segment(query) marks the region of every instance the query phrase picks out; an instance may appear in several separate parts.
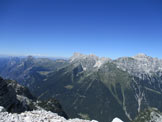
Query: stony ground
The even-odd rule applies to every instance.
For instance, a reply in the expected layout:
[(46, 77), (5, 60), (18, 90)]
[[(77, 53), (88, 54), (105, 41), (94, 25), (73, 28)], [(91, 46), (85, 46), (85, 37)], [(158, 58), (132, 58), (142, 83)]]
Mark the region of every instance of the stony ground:
[(91, 121), (87, 120), (75, 119), (71, 119), (67, 120), (64, 118), (60, 116), (59, 116), (56, 114), (49, 111), (42, 110), (38, 110), (30, 111), (19, 114), (13, 114), (6, 112), (5, 111), (1, 106), (0, 109), (0, 122), (98, 122), (94, 120)]

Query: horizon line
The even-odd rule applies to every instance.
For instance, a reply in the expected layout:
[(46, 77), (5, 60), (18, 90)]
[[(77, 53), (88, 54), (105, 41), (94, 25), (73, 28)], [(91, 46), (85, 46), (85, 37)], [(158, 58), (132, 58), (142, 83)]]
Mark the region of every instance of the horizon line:
[(92, 55), (96, 56), (100, 58), (109, 58), (113, 60), (125, 57), (134, 57), (138, 55), (143, 55), (154, 58), (161, 59), (162, 59), (162, 58), (156, 57), (151, 56), (146, 54), (147, 53), (138, 53), (132, 56), (120, 56), (116, 58), (113, 58), (105, 56), (98, 56), (92, 53), (87, 54), (78, 52), (74, 52), (71, 56), (66, 56), (68, 57), (64, 56), (51, 56), (47, 55), (35, 54), (0, 54), (0, 57), (26, 57), (30, 56), (38, 58), (55, 58), (60, 59), (58, 58), (63, 59), (68, 59), (73, 56), (74, 56), (75, 53), (77, 53), (83, 55), (89, 56)]

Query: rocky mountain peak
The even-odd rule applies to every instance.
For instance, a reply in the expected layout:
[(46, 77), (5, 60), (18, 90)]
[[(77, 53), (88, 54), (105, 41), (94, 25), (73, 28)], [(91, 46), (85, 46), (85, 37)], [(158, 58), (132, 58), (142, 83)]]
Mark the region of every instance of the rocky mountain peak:
[(27, 56), (26, 61), (32, 61), (30, 62), (34, 61), (34, 57), (32, 56)]
[(90, 59), (88, 58), (96, 60), (99, 58), (95, 55), (93, 54), (86, 55), (79, 53), (74, 53), (72, 57), (69, 59), (72, 61), (82, 59)]
[(155, 73), (160, 71), (161, 73), (162, 69), (162, 60), (145, 55), (147, 54), (140, 53), (135, 56), (131, 57), (123, 57), (118, 59), (114, 61), (120, 69), (125, 70), (123, 71), (128, 71), (128, 73), (129, 73), (136, 76), (141, 76), (143, 74), (147, 74), (151, 75)]
[(146, 54), (142, 53), (138, 53), (135, 57), (148, 57)]
[(132, 57), (133, 58), (137, 60), (143, 60), (148, 59), (152, 59), (152, 57), (148, 56), (147, 55), (143, 53), (140, 53)]
[(111, 61), (111, 59), (103, 57), (101, 58), (93, 54), (86, 55), (79, 53), (74, 53), (72, 57), (70, 58), (70, 62), (75, 62), (79, 63), (77, 62), (81, 63), (81, 64), (84, 70), (85, 69), (86, 70), (87, 69), (91, 70), (92, 69), (101, 67), (103, 64), (109, 61)]

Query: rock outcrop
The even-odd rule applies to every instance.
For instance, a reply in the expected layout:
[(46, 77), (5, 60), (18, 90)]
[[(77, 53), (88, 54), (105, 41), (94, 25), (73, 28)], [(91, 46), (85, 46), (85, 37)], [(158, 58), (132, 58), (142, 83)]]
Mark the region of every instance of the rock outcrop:
[(130, 74), (137, 77), (142, 77), (143, 75), (144, 74), (153, 75), (158, 72), (162, 72), (162, 60), (160, 59), (151, 57), (144, 54), (138, 54), (138, 55), (131, 57), (124, 57), (118, 58), (118, 59), (113, 61), (119, 68), (125, 71), (126, 71)]
[(154, 108), (149, 108), (147, 109), (143, 110), (145, 111), (140, 112), (138, 116), (137, 116), (133, 122), (162, 122), (162, 114), (158, 109)]
[(4, 107), (8, 112), (12, 112), (14, 113), (14, 112), (18, 113), (22, 112), (26, 110), (32, 110), (29, 105), (25, 104), (25, 102), (23, 101), (18, 100), (18, 98), (15, 90), (11, 84), (10, 84), (8, 80), (3, 80), (1, 77), (0, 80), (0, 105)]
[[(94, 120), (91, 121), (87, 120), (76, 119), (72, 119), (66, 120), (64, 117), (58, 116), (58, 114), (50, 112), (51, 111), (39, 110), (35, 110), (33, 111), (27, 111), (23, 113), (19, 114), (11, 114), (7, 112), (1, 111), (0, 112), (0, 122), (98, 122)], [(1, 106), (0, 108), (2, 108)]]
[(0, 112), (3, 112), (5, 110), (10, 113), (22, 113), (20, 112), (30, 111), (38, 109), (50, 111), (56, 113), (57, 113), (61, 116), (65, 117), (67, 119), (68, 117), (66, 113), (63, 110), (61, 106), (57, 100), (53, 99), (51, 99), (44, 101), (37, 100), (35, 97), (33, 97), (29, 90), (25, 87), (20, 85), (15, 81), (11, 80), (5, 80), (0, 77), (0, 106), (2, 106), (5, 108), (0, 107)]
[(61, 116), (62, 116), (67, 119), (68, 119), (68, 118), (67, 114), (63, 111), (62, 107), (59, 102), (55, 99), (51, 99), (53, 98), (47, 100), (41, 101), (37, 101), (37, 105), (48, 111), (52, 111), (50, 112), (56, 113)]

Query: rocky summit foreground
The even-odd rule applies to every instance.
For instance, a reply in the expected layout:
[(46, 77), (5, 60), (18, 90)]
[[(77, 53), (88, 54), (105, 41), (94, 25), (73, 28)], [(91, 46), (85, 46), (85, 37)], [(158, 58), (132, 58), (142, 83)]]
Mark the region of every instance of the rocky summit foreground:
[(1, 112), (0, 113), (0, 122), (97, 122), (99, 121), (91, 120), (93, 121), (86, 120), (76, 119), (72, 119), (66, 120), (64, 117), (58, 116), (58, 114), (50, 112), (51, 111), (40, 110), (29, 111), (19, 114), (12, 114), (4, 111), (6, 110), (2, 107), (0, 107)]

